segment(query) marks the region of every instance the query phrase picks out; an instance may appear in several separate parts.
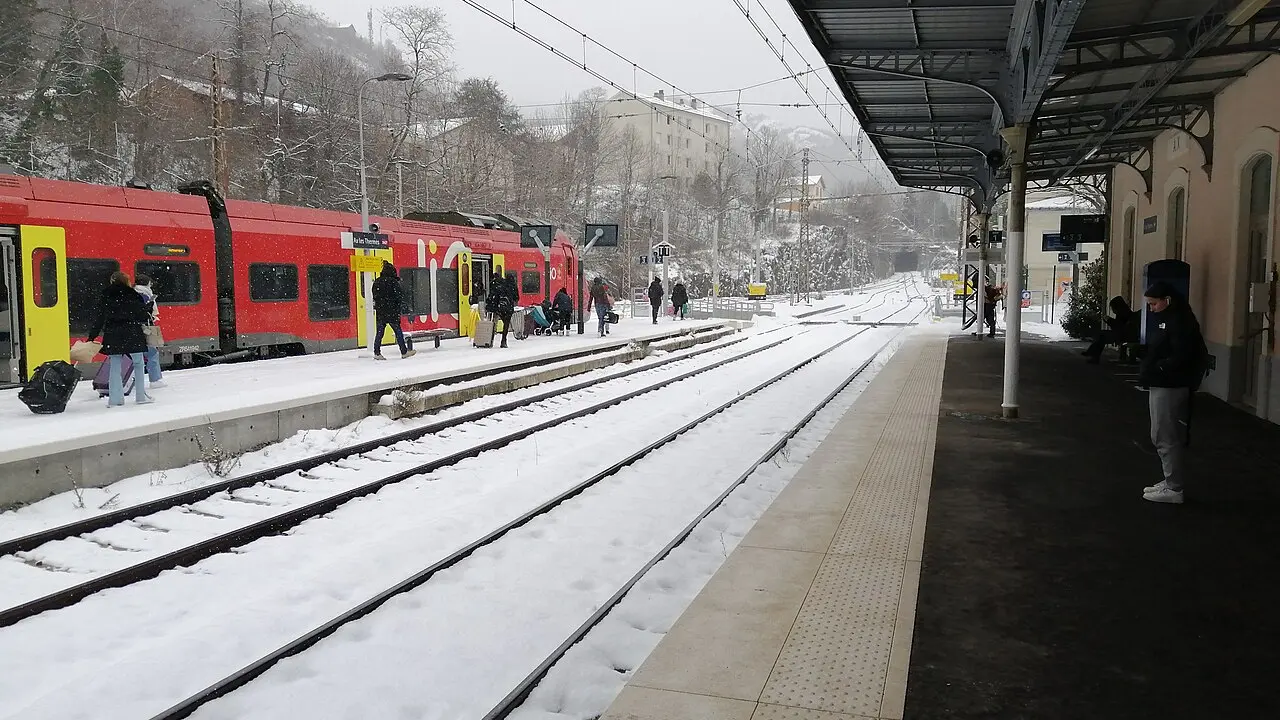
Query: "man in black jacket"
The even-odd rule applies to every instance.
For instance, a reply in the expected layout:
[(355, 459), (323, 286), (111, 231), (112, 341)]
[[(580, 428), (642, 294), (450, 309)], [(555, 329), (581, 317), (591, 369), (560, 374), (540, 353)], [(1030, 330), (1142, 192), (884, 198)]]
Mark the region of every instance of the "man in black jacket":
[(662, 283), (656, 275), (648, 288), (648, 297), (650, 301), (652, 312), (652, 320), (653, 324), (657, 324), (660, 311), (662, 304), (662, 299), (665, 293)]
[(1149, 389), (1150, 436), (1161, 461), (1164, 480), (1144, 489), (1144, 499), (1154, 502), (1178, 504), (1183, 502), (1185, 472), (1184, 457), (1189, 435), (1191, 396), (1198, 388), (1207, 368), (1208, 353), (1197, 319), (1184, 298), (1167, 283), (1158, 280), (1146, 291), (1145, 296), (1149, 312), (1155, 314), (1155, 327), (1148, 332), (1146, 351), (1140, 366), (1140, 384)]
[(391, 328), (404, 359), (414, 356), (416, 352), (407, 346), (401, 323), (401, 316), (403, 304), (403, 291), (401, 283), (394, 267), (390, 262), (384, 261), (380, 275), (373, 285), (373, 294), (376, 322), (375, 351), (374, 357), (378, 360), (386, 360), (381, 351), (382, 340), (386, 326)]
[(486, 309), (496, 320), (501, 320), (503, 328), (501, 334), (500, 348), (507, 348), (507, 336), (512, 320), (515, 307), (519, 299), (519, 293), (515, 282), (514, 275), (508, 276), (495, 272), (491, 280), (486, 301)]

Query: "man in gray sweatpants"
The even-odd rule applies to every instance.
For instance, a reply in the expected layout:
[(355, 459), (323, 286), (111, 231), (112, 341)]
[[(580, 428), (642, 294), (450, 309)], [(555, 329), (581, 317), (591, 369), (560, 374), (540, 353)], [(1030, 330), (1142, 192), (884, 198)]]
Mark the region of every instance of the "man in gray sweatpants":
[(1149, 389), (1150, 436), (1161, 461), (1163, 480), (1144, 489), (1144, 499), (1152, 502), (1180, 504), (1184, 501), (1185, 467), (1185, 450), (1189, 440), (1191, 397), (1198, 388), (1206, 370), (1207, 351), (1198, 322), (1186, 301), (1168, 283), (1156, 282), (1145, 293), (1148, 311), (1155, 315), (1155, 326), (1148, 331), (1146, 351), (1140, 369), (1140, 383)]

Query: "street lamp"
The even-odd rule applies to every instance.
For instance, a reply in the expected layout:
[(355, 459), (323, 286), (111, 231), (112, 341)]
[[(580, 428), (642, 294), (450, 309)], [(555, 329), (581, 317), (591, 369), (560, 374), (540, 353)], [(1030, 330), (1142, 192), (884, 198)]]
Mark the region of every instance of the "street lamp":
[[(388, 73), (367, 79), (360, 84), (357, 94), (359, 149), (359, 177), (360, 183), (362, 231), (367, 233), (370, 229), (368, 199), (366, 181), (366, 167), (364, 151), (363, 114), (362, 102), (364, 89), (371, 82), (402, 82), (412, 80), (412, 76), (402, 73)], [(372, 296), (373, 274), (366, 272), (364, 276), (364, 282), (366, 337), (370, 353), (374, 352), (376, 331), (373, 300)], [(372, 255), (373, 250), (364, 249), (363, 255)]]
[[(664, 207), (662, 211), (662, 222), (663, 244), (669, 244), (668, 235), (668, 211), (664, 202)], [(669, 277), (668, 264), (665, 257), (663, 260), (662, 279), (663, 288), (669, 299)], [(656, 178), (658, 180), (678, 180), (680, 177), (673, 175), (663, 175)], [(651, 245), (650, 252), (650, 257), (653, 258), (653, 248)]]

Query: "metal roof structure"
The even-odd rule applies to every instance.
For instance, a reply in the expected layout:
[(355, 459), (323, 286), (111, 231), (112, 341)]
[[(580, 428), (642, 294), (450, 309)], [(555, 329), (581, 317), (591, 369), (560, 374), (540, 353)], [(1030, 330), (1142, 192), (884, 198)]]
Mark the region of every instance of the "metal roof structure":
[(1212, 171), (1213, 96), (1271, 53), (1280, 52), (1280, 0), (788, 0), (878, 153), (901, 185), (967, 194), (988, 207), (1007, 180), (1000, 129), (1028, 123), (1027, 178), (1040, 185), (1059, 184), (1081, 175), (1096, 174), (1119, 162), (1132, 165), (1150, 182), (1152, 144), (1156, 136), (1170, 127), (1182, 130), (1199, 145)]

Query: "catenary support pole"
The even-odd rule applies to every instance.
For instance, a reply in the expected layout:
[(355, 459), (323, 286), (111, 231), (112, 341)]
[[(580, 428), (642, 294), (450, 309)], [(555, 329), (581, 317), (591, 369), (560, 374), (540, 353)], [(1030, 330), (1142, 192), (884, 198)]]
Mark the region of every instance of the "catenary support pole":
[[(662, 258), (662, 283), (664, 294), (664, 300), (669, 297), (669, 275), (668, 268), (670, 256)], [(663, 244), (669, 243), (668, 237), (669, 219), (668, 211), (664, 208), (662, 216)], [(665, 305), (660, 305), (660, 315), (662, 309)]]
[(1005, 419), (1019, 418), (1018, 386), (1019, 382), (1021, 307), (1020, 299), (1023, 288), (1023, 261), (1025, 245), (1025, 205), (1027, 184), (1025, 159), (1028, 129), (1027, 124), (1002, 129), (1002, 135), (1010, 150), (1011, 171), (1010, 194), (1008, 209), (1008, 231), (1005, 246), (1007, 275), (1006, 310), (1006, 326), (1002, 412)]
[[(370, 231), (369, 208), (366, 182), (366, 166), (364, 150), (363, 114), (362, 104), (363, 92), (368, 83), (375, 81), (372, 78), (363, 82), (358, 89), (357, 99), (359, 160), (359, 183), (361, 199), (361, 230), (366, 233)], [(377, 332), (373, 299), (373, 274), (368, 272), (362, 273), (365, 311), (366, 343), (371, 355), (375, 352), (375, 336)], [(362, 255), (373, 255), (373, 250), (362, 250)]]

